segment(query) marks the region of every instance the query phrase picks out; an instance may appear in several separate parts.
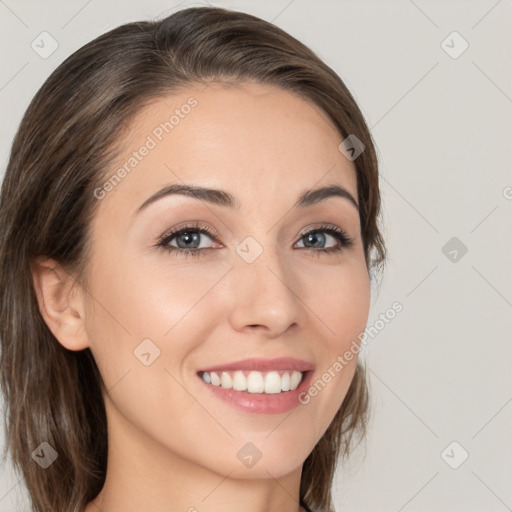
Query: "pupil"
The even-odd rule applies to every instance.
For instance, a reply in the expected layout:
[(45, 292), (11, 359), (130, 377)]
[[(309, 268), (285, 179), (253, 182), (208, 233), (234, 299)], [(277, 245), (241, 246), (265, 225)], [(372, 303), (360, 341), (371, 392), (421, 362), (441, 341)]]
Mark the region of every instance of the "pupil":
[[(320, 233), (312, 233), (307, 236), (307, 237), (309, 241), (313, 240), (313, 244), (315, 244), (315, 239), (317, 242), (319, 238), (321, 243), (323, 238), (324, 240), (325, 238), (325, 236)], [(318, 244), (314, 246), (318, 248)], [(325, 240), (324, 241), (325, 243)]]
[[(193, 233), (185, 232), (179, 237), (178, 238), (178, 246), (180, 246), (179, 239), (180, 241), (180, 238), (186, 239), (185, 244), (186, 244), (192, 240), (193, 238), (193, 241), (198, 242), (198, 237), (199, 239), (198, 233)], [(185, 245), (185, 249), (186, 248), (190, 246)], [(197, 247), (195, 244), (194, 247)]]

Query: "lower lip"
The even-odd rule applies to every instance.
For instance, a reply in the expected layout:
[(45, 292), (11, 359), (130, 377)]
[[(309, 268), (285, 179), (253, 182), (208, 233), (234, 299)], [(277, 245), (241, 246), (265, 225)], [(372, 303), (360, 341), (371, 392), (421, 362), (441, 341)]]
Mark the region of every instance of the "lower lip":
[(293, 409), (299, 405), (299, 395), (306, 391), (312, 378), (313, 371), (308, 371), (305, 374), (299, 386), (294, 390), (272, 394), (260, 393), (250, 393), (246, 391), (238, 391), (231, 389), (227, 389), (207, 383), (199, 376), (202, 383), (216, 396), (225, 402), (238, 409), (247, 412), (263, 414), (278, 414), (287, 412)]

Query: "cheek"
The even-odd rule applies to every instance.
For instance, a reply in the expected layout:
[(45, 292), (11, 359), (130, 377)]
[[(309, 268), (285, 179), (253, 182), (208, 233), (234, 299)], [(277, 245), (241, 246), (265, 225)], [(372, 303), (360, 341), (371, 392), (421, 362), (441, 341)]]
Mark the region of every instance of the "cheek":
[(353, 264), (342, 265), (329, 269), (315, 279), (309, 281), (304, 285), (307, 290), (308, 301), (306, 303), (316, 315), (318, 321), (324, 324), (323, 330), (326, 334), (324, 339), (328, 346), (329, 350), (342, 351), (363, 331), (367, 323), (370, 305), (370, 281), (366, 265), (358, 261)]
[(315, 436), (319, 438), (331, 422), (344, 400), (354, 376), (357, 364), (359, 348), (361, 343), (359, 336), (364, 330), (367, 324), (370, 305), (370, 281), (366, 266), (364, 263), (342, 266), (328, 276), (324, 275), (318, 284), (322, 283), (322, 288), (316, 288), (316, 293), (310, 292), (308, 304), (318, 317), (319, 326), (318, 331), (325, 334), (319, 338), (317, 372), (306, 393), (301, 399), (308, 410), (311, 425), (315, 427)]
[(110, 381), (113, 385), (134, 363), (140, 365), (139, 352), (146, 353), (148, 348), (156, 362), (166, 368), (177, 367), (186, 355), (207, 338), (212, 327), (208, 319), (213, 317), (212, 300), (216, 284), (221, 285), (221, 279), (226, 270), (223, 266), (210, 265), (199, 272), (195, 266), (183, 259), (183, 263), (170, 265), (166, 260), (166, 255), (146, 259), (121, 254), (106, 263), (96, 266), (86, 316), (91, 349), (101, 370), (103, 365), (105, 382)]
[[(206, 340), (212, 331), (206, 315), (211, 314), (211, 303), (201, 299), (214, 286), (225, 271), (221, 269), (198, 273), (184, 262), (182, 269), (164, 263), (147, 265), (140, 259), (137, 266), (127, 259), (120, 258), (115, 263), (98, 267), (91, 289), (96, 299), (89, 302), (88, 323), (92, 351), (109, 394), (105, 401), (117, 426), (126, 420), (175, 452), (201, 460), (201, 455), (188, 448), (193, 444), (190, 439), (204, 439), (201, 425), (211, 425), (212, 419), (189, 393), (192, 376), (183, 371), (182, 365), (189, 353)], [(222, 429), (215, 433), (225, 446), (231, 438), (224, 439)], [(212, 464), (220, 457), (217, 452), (212, 458)], [(196, 430), (190, 428), (195, 423), (199, 424)]]

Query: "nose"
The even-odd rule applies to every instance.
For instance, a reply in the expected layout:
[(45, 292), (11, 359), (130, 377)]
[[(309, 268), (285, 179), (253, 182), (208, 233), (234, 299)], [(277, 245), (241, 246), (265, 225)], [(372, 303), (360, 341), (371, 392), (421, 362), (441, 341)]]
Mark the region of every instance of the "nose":
[(244, 255), (235, 257), (234, 267), (230, 273), (230, 283), (232, 294), (230, 321), (233, 329), (240, 332), (247, 331), (260, 331), (268, 338), (275, 338), (299, 324), (299, 314), (302, 319), (304, 306), (300, 298), (300, 281), (290, 268), (286, 268), (277, 251), (267, 248), (253, 261), (249, 263), (250, 259), (245, 259)]

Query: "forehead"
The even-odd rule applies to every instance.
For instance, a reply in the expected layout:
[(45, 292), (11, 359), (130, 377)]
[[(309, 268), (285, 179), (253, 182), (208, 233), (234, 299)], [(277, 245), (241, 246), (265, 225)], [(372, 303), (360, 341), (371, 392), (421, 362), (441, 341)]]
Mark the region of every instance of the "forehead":
[(338, 148), (342, 138), (333, 123), (322, 109), (294, 93), (275, 86), (251, 82), (246, 82), (235, 86), (216, 83), (192, 87), (151, 101), (129, 122), (129, 129), (123, 138), (119, 156), (107, 174), (107, 179), (123, 167), (124, 172), (103, 203), (117, 203), (118, 208), (124, 203), (139, 204), (159, 187), (180, 181), (231, 190), (241, 203), (260, 201), (262, 197), (286, 200), (286, 191), (290, 192), (290, 201), (295, 200), (299, 191), (313, 186), (324, 178), (330, 183), (337, 182), (357, 197), (357, 182), (354, 164), (344, 157)]

